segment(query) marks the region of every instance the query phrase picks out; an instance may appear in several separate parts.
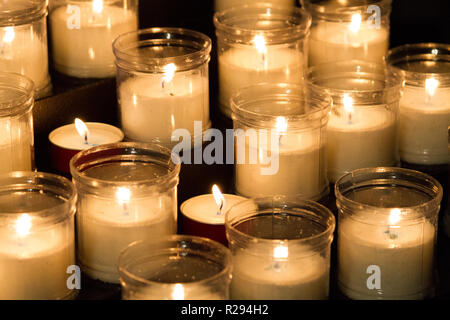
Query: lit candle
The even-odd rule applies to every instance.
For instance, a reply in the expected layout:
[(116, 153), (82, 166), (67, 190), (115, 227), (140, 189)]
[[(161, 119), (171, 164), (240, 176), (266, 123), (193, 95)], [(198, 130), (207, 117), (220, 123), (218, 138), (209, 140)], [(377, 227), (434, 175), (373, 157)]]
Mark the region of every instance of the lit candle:
[(89, 149), (94, 146), (123, 141), (124, 136), (121, 130), (113, 126), (107, 124), (91, 122), (84, 123), (83, 121), (77, 118), (74, 123), (60, 127), (52, 131), (49, 136), (49, 139), (51, 143), (51, 159), (53, 168), (62, 173), (70, 173), (69, 165), (70, 159), (81, 150)]
[(416, 86), (407, 85), (403, 96), (400, 101), (399, 135), (400, 155), (402, 160), (410, 163), (421, 164), (448, 164), (450, 161), (450, 154), (448, 150), (448, 135), (447, 131), (450, 124), (450, 88), (447, 84), (441, 85), (440, 81), (430, 75), (425, 81), (425, 88)]
[(212, 194), (198, 196), (187, 200), (182, 204), (180, 208), (182, 215), (181, 228), (183, 234), (187, 234), (209, 238), (219, 242), (225, 245), (227, 245), (224, 222), (225, 222), (224, 213), (232, 206), (237, 203), (246, 199), (237, 195), (227, 194), (222, 194), (217, 185), (213, 185)]
[(59, 72), (75, 77), (84, 78), (102, 78), (114, 76), (115, 72), (114, 57), (112, 47), (112, 43), (118, 35), (138, 29), (138, 20), (136, 10), (136, 1), (119, 1), (119, 5), (111, 5), (101, 0), (93, 0), (91, 1), (69, 1), (67, 5), (51, 7), (49, 20), (51, 33), (54, 65)]

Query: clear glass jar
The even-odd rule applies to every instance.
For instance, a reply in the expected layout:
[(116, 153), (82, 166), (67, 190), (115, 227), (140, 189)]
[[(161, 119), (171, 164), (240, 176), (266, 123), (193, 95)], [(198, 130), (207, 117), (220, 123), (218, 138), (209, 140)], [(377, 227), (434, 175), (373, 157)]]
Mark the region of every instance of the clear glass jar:
[(119, 276), (117, 270), (117, 259), (121, 250), (134, 241), (158, 239), (163, 236), (176, 233), (177, 209), (177, 188), (180, 165), (172, 162), (174, 155), (167, 149), (157, 145), (134, 143), (127, 143), (107, 144), (82, 151), (72, 158), (70, 165), (72, 177), (78, 194), (77, 212), (78, 252), (78, 258), (83, 270), (89, 277), (111, 283), (119, 283)]
[(296, 2), (296, 0), (215, 0), (215, 5), (214, 7), (216, 12), (224, 11), (224, 10), (239, 6), (254, 4), (263, 2), (264, 3), (268, 3), (279, 6), (287, 6), (285, 7), (291, 6), (295, 6)]
[(307, 39), (311, 22), (311, 16), (303, 9), (292, 7), (280, 7), (265, 3), (261, 3), (253, 5), (238, 7), (215, 13), (214, 22), (216, 28), (218, 59), (219, 85), (219, 103), (221, 111), (231, 118), (230, 100), (237, 91), (243, 87), (265, 82), (270, 83), (290, 83), (301, 84), (307, 59), (306, 55)]
[(338, 281), (341, 291), (351, 299), (422, 299), (433, 295), (433, 272), (434, 248), (437, 231), (438, 215), (443, 191), (441, 185), (433, 178), (420, 172), (407, 169), (381, 167), (355, 170), (343, 176), (336, 182), (335, 190), (339, 212), (338, 223)]
[(47, 95), (51, 90), (51, 85), (48, 67), (47, 23), (46, 25), (47, 9), (47, 1), (43, 0), (16, 0), (3, 2), (0, 8), (0, 70), (3, 72), (20, 73), (30, 78), (35, 83), (35, 93), (37, 98)]
[(149, 142), (156, 142), (169, 147), (179, 142), (171, 140), (173, 132), (178, 129), (188, 132), (193, 137), (202, 135), (204, 131), (211, 127), (209, 112), (209, 80), (208, 65), (210, 60), (211, 40), (204, 34), (186, 29), (170, 28), (151, 28), (120, 36), (113, 44), (116, 57), (117, 71), (117, 84), (122, 128), (127, 138), (134, 141)]
[(248, 197), (261, 197), (280, 194), (303, 197), (304, 199), (317, 200), (329, 193), (329, 187), (326, 175), (326, 129), (331, 103), (331, 99), (312, 90), (308, 96), (303, 87), (295, 84), (260, 84), (241, 89), (232, 99), (231, 104), (233, 115), (235, 142), (235, 188), (238, 194)]
[(170, 237), (165, 237), (152, 242), (138, 241), (127, 247), (121, 254), (119, 258), (119, 271), (122, 288), (122, 299), (127, 300), (226, 300), (229, 296), (229, 285), (231, 280), (232, 262), (231, 252), (224, 246), (207, 238), (188, 236), (175, 235)]
[(71, 182), (64, 178), (52, 174), (31, 172), (13, 172), (0, 175), (0, 240), (1, 244), (0, 249), (0, 300), (48, 300), (73, 298), (78, 292), (68, 288), (69, 268), (75, 264), (75, 246), (74, 221), (76, 194)]
[(32, 110), (34, 103), (34, 85), (32, 81), (26, 77), (18, 74), (0, 72), (0, 174), (13, 171), (30, 171), (34, 169), (34, 136), (33, 129)]
[(450, 164), (450, 153), (448, 149), (448, 129), (450, 125), (450, 44), (422, 43), (423, 44), (405, 45), (391, 50), (387, 58), (389, 64), (404, 74), (406, 83), (404, 93), (400, 101), (399, 116), (399, 138), (400, 156), (402, 161), (413, 164), (428, 165)]
[(49, 23), (52, 46), (52, 55), (54, 68), (61, 73), (78, 78), (102, 78), (113, 77), (115, 73), (114, 55), (111, 44), (120, 35), (124, 33), (138, 30), (138, 0), (51, 0), (50, 5)]
[(399, 101), (401, 96), (403, 79), (401, 75), (382, 64), (375, 64), (359, 61), (349, 61), (326, 64), (310, 68), (307, 75), (308, 85), (332, 97), (333, 102), (327, 128), (328, 179), (334, 183), (341, 176), (355, 169), (382, 166), (396, 166), (399, 162), (397, 138), (397, 118)]
[(310, 201), (303, 201), (294, 197), (277, 196), (273, 197), (251, 199), (235, 205), (227, 211), (225, 224), (230, 247), (233, 255), (233, 274), (230, 292), (232, 299), (281, 300), (308, 300), (327, 299), (329, 290), (330, 249), (335, 225), (335, 218), (329, 210), (320, 204)]
[(370, 62), (381, 63), (389, 48), (390, 18), (392, 0), (368, 0), (364, 1), (358, 0), (339, 1), (331, 0), (301, 0), (302, 5), (312, 16), (312, 22), (309, 46), (309, 66), (339, 61), (360, 60)]

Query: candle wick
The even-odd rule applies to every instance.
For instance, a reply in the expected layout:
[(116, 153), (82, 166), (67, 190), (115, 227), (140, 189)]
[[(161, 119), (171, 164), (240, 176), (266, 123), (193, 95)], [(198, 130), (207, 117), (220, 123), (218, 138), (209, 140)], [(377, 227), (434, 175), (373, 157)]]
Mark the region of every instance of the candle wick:
[(222, 215), (222, 211), (224, 204), (224, 202), (222, 198), (221, 200), (218, 212), (217, 211), (217, 215), (220, 215), (218, 216)]
[(352, 124), (352, 113), (350, 113), (352, 112), (348, 113), (348, 124)]
[(84, 140), (84, 144), (88, 145), (89, 144), (88, 141), (88, 135), (89, 134), (85, 133)]

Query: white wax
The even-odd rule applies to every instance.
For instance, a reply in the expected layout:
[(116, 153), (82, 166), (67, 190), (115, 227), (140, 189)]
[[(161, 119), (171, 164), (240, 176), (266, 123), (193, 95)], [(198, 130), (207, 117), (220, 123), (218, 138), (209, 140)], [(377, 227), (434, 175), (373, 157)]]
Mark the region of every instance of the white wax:
[(232, 7), (262, 3), (268, 3), (272, 4), (276, 6), (287, 6), (285, 7), (291, 6), (295, 6), (295, 1), (293, 0), (215, 0), (215, 11), (218, 12), (228, 9)]
[(74, 124), (71, 124), (60, 127), (51, 132), (48, 139), (55, 145), (65, 149), (74, 150), (84, 150), (99, 145), (118, 142), (122, 141), (124, 136), (120, 129), (107, 124), (87, 122), (86, 125), (89, 131), (88, 138), (88, 142), (86, 143), (83, 137), (78, 133)]
[[(28, 77), (34, 82), (36, 91), (38, 92), (46, 88), (49, 84), (50, 79), (48, 71), (48, 53), (46, 31), (41, 38), (34, 30), (32, 25), (21, 25), (23, 26), (5, 27), (0, 27), (0, 70), (4, 72), (19, 73)], [(47, 25), (43, 23), (43, 29)]]
[[(338, 244), (339, 272), (338, 276), (340, 288), (344, 294), (353, 299), (375, 299), (379, 298), (390, 299), (424, 299), (432, 283), (433, 271), (433, 260), (435, 228), (428, 222), (410, 225), (399, 223), (399, 228), (389, 230), (397, 236), (393, 238), (387, 233), (389, 226), (372, 225), (345, 218), (339, 225)], [(371, 276), (367, 272), (367, 268), (372, 265), (379, 266), (381, 273), (381, 290), (374, 289), (369, 290), (367, 286), (367, 279)]]
[(193, 137), (194, 131), (194, 121), (202, 121), (203, 129), (210, 128), (209, 111), (209, 89), (208, 78), (200, 73), (179, 72), (175, 74), (171, 82), (162, 85), (164, 74), (141, 74), (137, 77), (128, 79), (121, 84), (118, 91), (122, 127), (127, 138), (134, 141), (149, 142), (156, 141), (168, 146), (172, 145), (171, 138), (173, 131), (180, 128), (188, 130)]
[(154, 240), (176, 232), (176, 224), (177, 204), (170, 197), (160, 194), (150, 195), (146, 198), (132, 198), (126, 205), (119, 203), (117, 199), (109, 199), (91, 196), (84, 196), (78, 206), (77, 216), (78, 232), (78, 256), (84, 270), (90, 277), (106, 282), (119, 283), (119, 278), (117, 267), (117, 261), (121, 250), (131, 243), (138, 240)]
[(295, 246), (289, 246), (289, 255), (288, 260), (278, 260), (268, 256), (260, 256), (252, 252), (252, 250), (263, 250), (267, 251), (267, 248), (258, 249), (257, 246), (261, 246), (265, 244), (254, 244), (243, 250), (238, 250), (233, 257), (233, 276), (230, 289), (231, 299), (268, 300), (315, 300), (328, 298), (329, 280), (329, 262), (323, 257), (309, 248), (297, 245)]
[(75, 264), (75, 249), (74, 240), (65, 238), (66, 230), (59, 227), (31, 233), (22, 237), (18, 235), (14, 229), (8, 229), (4, 228), (0, 229), (0, 299), (12, 299), (16, 300), (31, 299), (62, 299), (68, 297), (72, 292), (67, 287), (67, 279), (70, 275), (66, 273), (68, 267)]
[(438, 88), (433, 96), (429, 97), (424, 88), (415, 88), (406, 86), (403, 96), (400, 101), (399, 134), (399, 139), (400, 155), (402, 160), (410, 163), (430, 165), (431, 164), (446, 164), (450, 163), (450, 153), (448, 150), (448, 128), (450, 125), (450, 88)]
[(183, 215), (195, 221), (207, 224), (218, 225), (223, 225), (225, 221), (225, 212), (233, 205), (246, 200), (246, 198), (235, 195), (229, 194), (222, 194), (225, 199), (225, 204), (219, 213), (219, 208), (212, 194), (208, 194), (191, 198), (187, 200), (181, 205), (180, 209)]
[(229, 49), (223, 53), (219, 53), (218, 61), (219, 83), (219, 100), (222, 110), (226, 115), (231, 116), (231, 112), (229, 102), (231, 97), (240, 89), (247, 86), (262, 83), (269, 83), (273, 84), (282, 83), (286, 83), (301, 84), (304, 70), (304, 55), (299, 50), (276, 46), (267, 46), (264, 56), (253, 46), (248, 45)]
[[(127, 293), (127, 296), (123, 299), (130, 300), (182, 300), (180, 298), (174, 299), (173, 295), (174, 293), (169, 291), (169, 289), (162, 290), (161, 287), (156, 286), (155, 288), (149, 288), (145, 287), (141, 289), (132, 291)], [(184, 290), (183, 294), (184, 294), (183, 300), (225, 300), (225, 298), (217, 293), (212, 291), (205, 286), (200, 284), (188, 284)]]
[(330, 63), (338, 61), (359, 60), (370, 62), (382, 62), (383, 58), (386, 54), (389, 47), (389, 33), (387, 29), (382, 27), (378, 29), (370, 27), (363, 22), (360, 27), (356, 32), (350, 29), (350, 23), (322, 21), (319, 21), (311, 27), (311, 32), (309, 44), (309, 66), (313, 66), (326, 63)]
[[(248, 197), (261, 197), (280, 194), (293, 196), (298, 195), (308, 199), (312, 199), (316, 200), (322, 196), (327, 185), (326, 172), (326, 156), (324, 147), (321, 143), (318, 131), (285, 135), (281, 138), (278, 153), (273, 151), (271, 157), (278, 157), (278, 171), (272, 175), (263, 175), (261, 172), (262, 167), (268, 169), (271, 165), (264, 164), (259, 155), (270, 153), (270, 145), (268, 149), (258, 146), (250, 146), (247, 140), (245, 144), (246, 159), (245, 164), (236, 163), (236, 189), (239, 194)], [(257, 154), (257, 164), (250, 164), (249, 153)]]
[(386, 109), (382, 106), (372, 106), (368, 107), (356, 106), (350, 120), (349, 115), (342, 107), (334, 106), (339, 109), (340, 115), (331, 112), (328, 124), (327, 133), (328, 177), (331, 182), (336, 182), (338, 178), (344, 174), (356, 169), (369, 167), (390, 166), (395, 166), (397, 161), (396, 122), (396, 117), (394, 113)]
[(5, 118), (7, 119), (0, 118), (0, 173), (5, 173), (13, 171), (31, 171), (34, 163), (34, 154), (33, 147), (34, 143), (33, 138), (33, 130), (30, 123), (20, 118)]
[[(132, 11), (127, 9), (114, 6), (110, 6), (105, 3), (101, 13), (94, 12), (92, 2), (76, 3), (80, 11), (79, 27), (75, 26), (77, 22), (73, 19), (74, 11), (68, 10), (68, 6), (62, 6), (52, 11), (49, 18), (51, 31), (54, 64), (56, 69), (60, 72), (71, 76), (85, 78), (85, 77), (100, 78), (114, 76), (115, 72), (114, 55), (113, 56), (112, 44), (116, 37), (124, 33), (137, 30), (138, 26), (138, 20), (136, 14)], [(72, 29), (68, 29), (70, 24)]]

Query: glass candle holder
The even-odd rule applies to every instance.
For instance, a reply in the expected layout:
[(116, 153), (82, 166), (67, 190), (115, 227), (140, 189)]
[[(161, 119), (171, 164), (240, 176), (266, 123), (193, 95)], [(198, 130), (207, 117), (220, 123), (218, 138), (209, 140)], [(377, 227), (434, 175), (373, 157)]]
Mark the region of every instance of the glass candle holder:
[(329, 94), (333, 101), (327, 128), (328, 179), (334, 183), (341, 176), (355, 169), (382, 166), (395, 166), (399, 162), (397, 138), (397, 118), (399, 101), (402, 91), (402, 83), (403, 79), (400, 74), (382, 64), (375, 64), (358, 61), (349, 61), (326, 64), (310, 68), (307, 75), (308, 84), (324, 94)]
[(442, 196), (442, 188), (436, 180), (425, 174), (408, 169), (379, 167), (356, 170), (345, 175), (336, 182), (335, 190), (339, 212), (338, 243), (338, 281), (341, 291), (348, 297), (354, 299), (421, 299), (432, 296), (433, 286), (433, 258), (438, 219), (438, 213)]
[(327, 299), (329, 290), (329, 278), (330, 250), (335, 224), (335, 218), (329, 210), (321, 205), (311, 201), (303, 201), (294, 197), (276, 196), (272, 197), (251, 199), (233, 206), (226, 213), (226, 229), (230, 247), (233, 255), (233, 274), (230, 292), (232, 299), (281, 300), (305, 300)]
[(264, 3), (268, 3), (279, 6), (293, 7), (296, 3), (296, 0), (262, 0), (264, 1), (258, 0), (215, 0), (215, 5), (214, 7), (216, 12), (224, 11), (224, 10), (239, 6), (245, 5), (249, 5), (263, 2)]
[(171, 140), (173, 132), (179, 129), (195, 137), (200, 136), (211, 126), (209, 114), (209, 82), (208, 65), (210, 60), (211, 40), (205, 35), (195, 31), (173, 28), (152, 28), (120, 36), (114, 43), (117, 67), (117, 84), (122, 128), (127, 138), (134, 141), (155, 142), (168, 146), (178, 143)]
[(127, 300), (226, 300), (229, 296), (229, 285), (231, 280), (232, 260), (231, 253), (225, 246), (206, 238), (175, 235), (170, 237), (165, 237), (152, 242), (138, 241), (127, 247), (121, 254), (119, 258), (119, 270), (122, 288), (122, 299)]
[(0, 174), (12, 171), (30, 171), (34, 169), (34, 140), (32, 114), (32, 110), (34, 103), (34, 85), (32, 81), (26, 77), (18, 74), (6, 73), (0, 72)]
[(78, 291), (68, 288), (70, 274), (69, 267), (75, 265), (74, 221), (76, 194), (72, 184), (66, 179), (52, 174), (31, 172), (14, 172), (0, 175), (0, 240), (1, 244), (0, 249), (0, 300), (48, 300), (73, 298)]
[(231, 104), (235, 134), (235, 188), (238, 194), (248, 197), (261, 197), (279, 194), (300, 196), (305, 199), (316, 200), (326, 195), (329, 190), (326, 174), (326, 128), (331, 102), (330, 98), (311, 91), (311, 94), (305, 93), (302, 86), (291, 84), (260, 84), (241, 89), (232, 99)]
[(293, 83), (298, 84), (302, 83), (306, 61), (306, 42), (311, 22), (311, 16), (303, 9), (292, 7), (279, 7), (269, 4), (261, 3), (231, 9), (215, 13), (214, 22), (216, 29), (218, 54), (219, 90), (219, 102), (221, 110), (226, 116), (231, 117), (230, 100), (237, 91), (243, 87), (260, 83)]
[(47, 11), (47, 1), (43, 0), (16, 0), (3, 2), (0, 8), (0, 68), (3, 72), (20, 73), (30, 78), (35, 83), (35, 91), (36, 97), (41, 97), (49, 93), (51, 86), (48, 64), (47, 27), (46, 23)]
[(371, 0), (367, 1), (355, 0), (343, 1), (325, 0), (301, 0), (302, 5), (312, 16), (312, 22), (309, 46), (309, 66), (340, 61), (345, 61), (357, 59), (370, 62), (381, 63), (389, 47), (391, 0)]
[(404, 74), (406, 83), (403, 97), (400, 101), (399, 116), (399, 138), (400, 156), (403, 161), (414, 164), (431, 165), (448, 164), (450, 160), (450, 154), (448, 150), (448, 128), (450, 124), (450, 106), (448, 102), (450, 98), (450, 44), (423, 43), (422, 44), (406, 45), (391, 50), (387, 58), (389, 64)]
[(133, 143), (118, 143), (103, 145), (82, 151), (72, 158), (70, 165), (71, 171), (78, 195), (77, 211), (78, 241), (78, 256), (82, 269), (89, 277), (110, 283), (118, 283), (117, 260), (121, 250), (134, 241), (158, 239), (163, 236), (176, 233), (177, 205), (176, 190), (180, 166), (173, 164), (171, 152), (167, 149), (157, 145)]
[(52, 54), (54, 68), (61, 73), (78, 78), (102, 78), (113, 77), (115, 73), (114, 55), (111, 45), (119, 35), (138, 29), (138, 0), (51, 0), (50, 5), (50, 13), (49, 18), (52, 46)]

